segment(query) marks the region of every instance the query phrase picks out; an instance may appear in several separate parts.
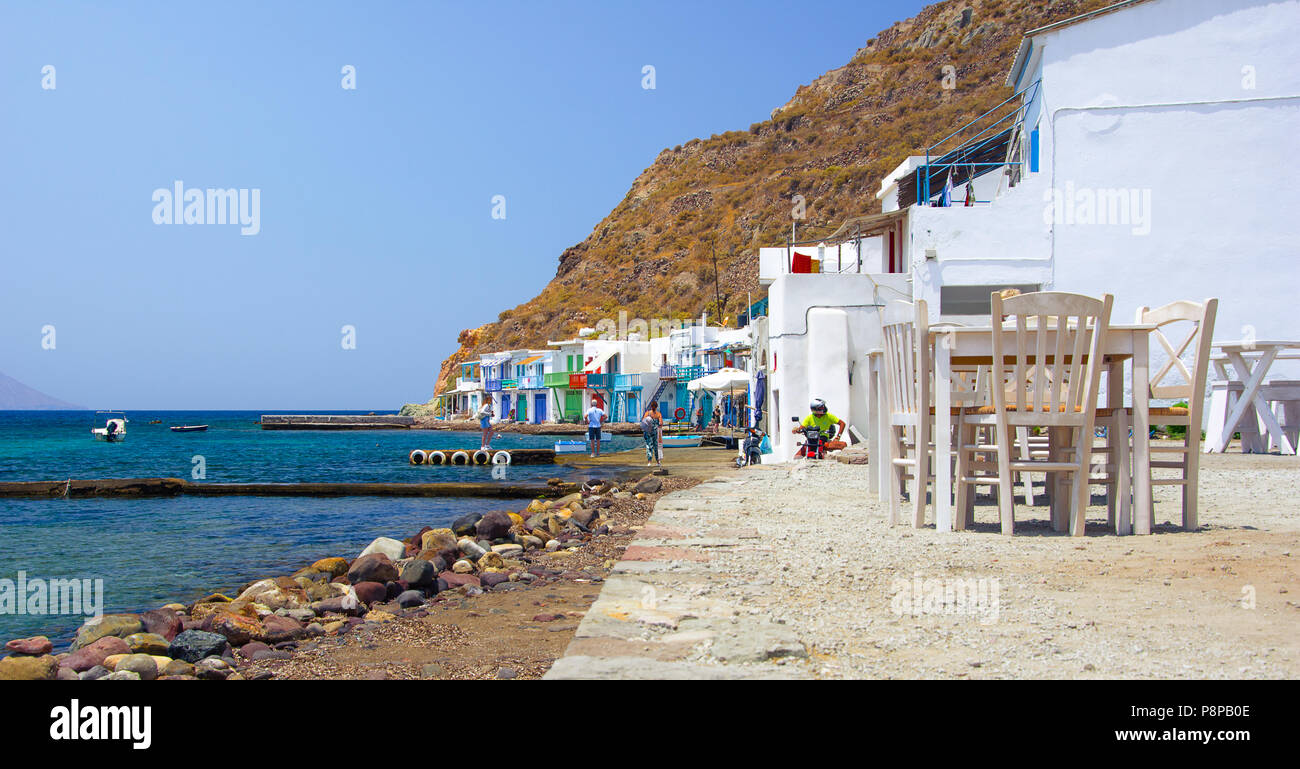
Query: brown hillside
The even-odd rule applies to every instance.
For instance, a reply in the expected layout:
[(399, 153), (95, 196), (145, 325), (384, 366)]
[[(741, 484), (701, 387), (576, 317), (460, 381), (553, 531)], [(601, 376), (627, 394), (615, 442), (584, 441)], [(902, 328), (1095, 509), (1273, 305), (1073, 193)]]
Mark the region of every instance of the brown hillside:
[[(441, 365), (438, 391), (455, 382), (456, 364), (488, 351), (543, 346), (548, 339), (562, 339), (626, 309), (629, 318), (697, 317), (702, 311), (734, 317), (744, 306), (747, 290), (758, 300), (757, 248), (784, 243), (790, 230), (792, 195), (801, 194), (807, 203), (800, 231), (827, 233), (847, 217), (879, 212), (875, 195), (881, 179), (901, 161), (1007, 98), (1011, 92), (1002, 84), (1024, 31), (1110, 4), (1111, 0), (948, 0), (927, 7), (914, 18), (896, 23), (869, 41), (846, 65), (820, 76), (764, 122), (664, 150), (633, 183), (625, 198), (580, 242), (561, 253), (556, 275), (534, 299), (501, 313), (497, 322), (460, 332), (458, 350)], [(720, 311), (715, 305), (710, 239), (715, 239), (723, 303)], [(956, 68), (956, 88), (941, 88), (945, 64)]]

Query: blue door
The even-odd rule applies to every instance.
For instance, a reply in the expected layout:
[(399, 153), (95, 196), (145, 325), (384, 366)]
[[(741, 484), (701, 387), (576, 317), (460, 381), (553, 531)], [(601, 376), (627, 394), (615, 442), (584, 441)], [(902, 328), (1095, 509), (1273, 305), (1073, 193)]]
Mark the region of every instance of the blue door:
[(498, 417), (504, 420), (509, 416), (510, 406), (510, 397), (507, 395), (501, 395), (501, 405)]
[(534, 423), (539, 424), (546, 422), (546, 394), (534, 394)]

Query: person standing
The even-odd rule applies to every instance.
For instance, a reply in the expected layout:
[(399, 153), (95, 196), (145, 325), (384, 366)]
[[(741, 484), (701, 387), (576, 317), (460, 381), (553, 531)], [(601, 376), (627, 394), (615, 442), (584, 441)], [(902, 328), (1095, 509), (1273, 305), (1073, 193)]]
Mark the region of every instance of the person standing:
[(490, 400), (486, 400), (476, 414), (482, 431), (481, 444), (481, 449), (486, 450), (490, 449), (490, 442), (492, 437), (493, 429), (491, 420), (494, 414), (492, 405)]
[(601, 429), (607, 418), (606, 412), (593, 402), (591, 408), (586, 412), (588, 441), (590, 449), (590, 457), (600, 457)]
[(647, 459), (647, 467), (656, 464), (662, 468), (662, 416), (659, 411), (657, 401), (651, 401), (646, 411), (642, 416), (640, 423), (645, 443)]

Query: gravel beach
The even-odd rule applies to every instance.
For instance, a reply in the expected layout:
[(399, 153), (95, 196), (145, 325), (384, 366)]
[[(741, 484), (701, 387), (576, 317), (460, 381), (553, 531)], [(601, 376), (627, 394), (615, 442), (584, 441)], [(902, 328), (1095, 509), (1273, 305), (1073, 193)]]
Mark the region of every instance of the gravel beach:
[(1202, 457), (1200, 531), (1180, 531), (1178, 487), (1156, 486), (1156, 534), (1120, 537), (1107, 533), (1105, 506), (1089, 507), (1088, 537), (1076, 538), (1051, 532), (1045, 507), (1017, 506), (1017, 536), (1000, 536), (994, 499), (979, 497), (974, 530), (954, 534), (887, 524), (885, 509), (868, 490), (870, 466), (826, 462), (750, 468), (665, 497), (607, 581), (565, 654), (547, 678), (734, 678), (1295, 678), (1300, 672), (1300, 592), (1296, 563), (1300, 534), (1300, 463), (1295, 457), (1228, 454)]

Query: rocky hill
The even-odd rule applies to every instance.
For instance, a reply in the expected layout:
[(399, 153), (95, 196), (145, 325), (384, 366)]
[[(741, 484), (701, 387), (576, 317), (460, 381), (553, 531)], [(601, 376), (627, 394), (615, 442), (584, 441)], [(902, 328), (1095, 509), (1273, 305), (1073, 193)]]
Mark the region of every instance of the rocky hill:
[[(743, 311), (747, 290), (758, 300), (757, 248), (783, 244), (789, 232), (794, 195), (802, 195), (807, 208), (799, 230), (827, 234), (845, 218), (879, 212), (875, 194), (882, 178), (903, 160), (1012, 95), (1003, 83), (1024, 31), (1110, 4), (1114, 0), (948, 0), (927, 7), (914, 18), (898, 22), (868, 41), (848, 63), (799, 88), (790, 101), (772, 111), (770, 120), (663, 150), (631, 186), (625, 198), (582, 241), (560, 253), (556, 275), (534, 299), (500, 313), (498, 321), (459, 333), (460, 348), (441, 365), (438, 391), (454, 383), (458, 363), (488, 351), (543, 346), (548, 339), (563, 339), (624, 309), (630, 318), (727, 317)], [(715, 300), (713, 254), (715, 249), (722, 302)]]

